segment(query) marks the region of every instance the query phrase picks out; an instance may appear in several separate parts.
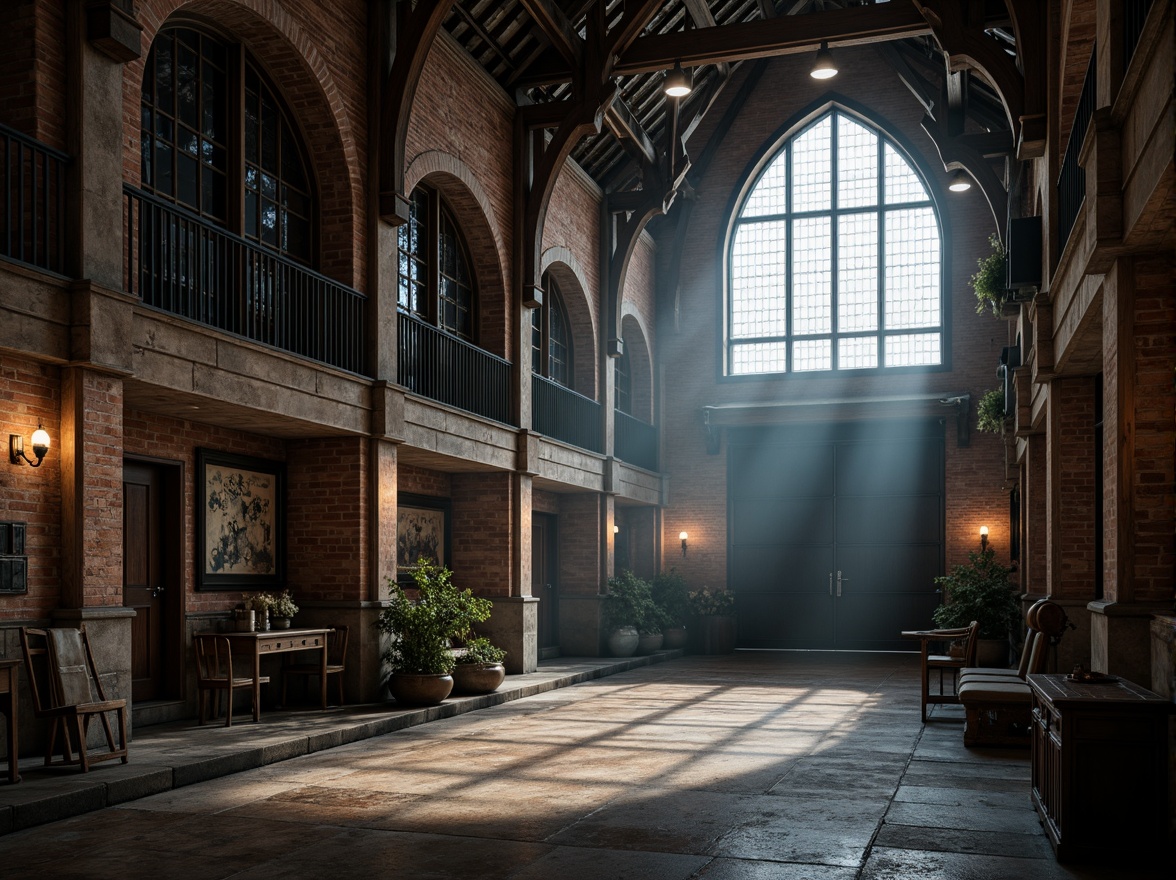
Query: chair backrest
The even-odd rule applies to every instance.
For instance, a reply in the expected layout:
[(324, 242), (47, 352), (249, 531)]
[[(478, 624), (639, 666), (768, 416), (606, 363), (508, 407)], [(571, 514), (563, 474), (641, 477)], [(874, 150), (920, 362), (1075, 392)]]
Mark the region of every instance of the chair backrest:
[(977, 660), (979, 622), (974, 620), (969, 625), (964, 648), (964, 667), (975, 667)]
[(1038, 632), (1034, 634), (1033, 643), (1027, 665), (1027, 674), (1038, 674), (1044, 671), (1047, 655), (1048, 636), (1042, 632)]
[(193, 638), (196, 659), (197, 685), (212, 682), (222, 682), (232, 678), (233, 670), (230, 639), (215, 633), (197, 633)]
[(334, 666), (344, 666), (349, 636), (349, 627), (345, 625), (332, 625), (332, 632), (328, 633), (327, 644), (328, 664)]
[(68, 628), (45, 629), (21, 627), (21, 642), (35, 714), (39, 715), (51, 709), (103, 701), (106, 697), (95, 664), (87, 633), (83, 624), (80, 629)]

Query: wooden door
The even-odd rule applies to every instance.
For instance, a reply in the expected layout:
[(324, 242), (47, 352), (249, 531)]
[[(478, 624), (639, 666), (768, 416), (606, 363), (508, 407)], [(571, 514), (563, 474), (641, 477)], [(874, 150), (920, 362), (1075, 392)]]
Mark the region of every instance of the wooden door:
[(533, 514), (532, 529), (532, 595), (539, 599), (537, 645), (539, 650), (559, 648), (558, 578), (556, 517), (546, 514)]
[(135, 610), (136, 614), (131, 623), (132, 645), (132, 697), (135, 702), (159, 699), (165, 695), (165, 670), (167, 628), (165, 618), (166, 578), (164, 519), (164, 479), (159, 466), (147, 463), (127, 462), (124, 466), (123, 590), (124, 606)]
[(900, 630), (927, 627), (938, 599), (933, 579), (943, 568), (943, 430), (934, 423), (863, 424), (733, 432), (728, 463), (730, 583), (738, 597), (739, 645), (749, 647), (831, 650), (912, 650), (912, 644), (899, 638)]

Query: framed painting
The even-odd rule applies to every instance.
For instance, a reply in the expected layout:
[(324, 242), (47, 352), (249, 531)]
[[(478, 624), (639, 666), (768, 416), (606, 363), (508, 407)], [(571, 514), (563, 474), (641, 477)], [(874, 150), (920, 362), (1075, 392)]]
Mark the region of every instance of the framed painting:
[(196, 588), (203, 590), (253, 590), (284, 585), (285, 544), (284, 523), (284, 494), (285, 468), (284, 463), (197, 448), (196, 487)]
[(412, 583), (405, 571), (422, 557), (431, 559), (441, 565), (447, 564), (449, 556), (450, 516), (450, 504), (448, 499), (407, 494), (401, 494), (398, 499), (397, 516), (397, 564), (398, 580), (402, 583)]

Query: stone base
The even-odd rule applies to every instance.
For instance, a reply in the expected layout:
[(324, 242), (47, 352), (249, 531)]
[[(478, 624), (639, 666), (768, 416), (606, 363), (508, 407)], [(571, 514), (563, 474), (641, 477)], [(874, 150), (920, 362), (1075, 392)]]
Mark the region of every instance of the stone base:
[(605, 644), (608, 634), (602, 632), (600, 614), (602, 597), (597, 595), (589, 596), (575, 596), (561, 595), (559, 602), (559, 642), (562, 656), (586, 656), (595, 657), (608, 656)]
[(1176, 615), (1161, 615), (1154, 616), (1150, 624), (1151, 642), (1151, 680), (1150, 689), (1159, 695), (1176, 702)]
[(1153, 604), (1130, 604), (1096, 600), (1086, 605), (1091, 613), (1091, 670), (1119, 676), (1147, 688), (1152, 688), (1151, 624), (1154, 616), (1170, 609)]
[(507, 651), (504, 665), (508, 674), (525, 674), (537, 671), (538, 653), (538, 598), (524, 597), (493, 597), (493, 609), (490, 619), (476, 626), (477, 635), (485, 636), (495, 645)]

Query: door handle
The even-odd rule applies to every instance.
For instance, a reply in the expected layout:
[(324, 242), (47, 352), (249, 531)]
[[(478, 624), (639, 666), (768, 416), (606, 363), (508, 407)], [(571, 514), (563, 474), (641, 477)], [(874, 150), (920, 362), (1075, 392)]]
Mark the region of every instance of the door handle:
[(829, 572), (829, 595), (832, 597), (834, 594), (834, 586), (833, 581), (834, 577), (833, 572)]
[(161, 586), (157, 586), (152, 589), (151, 594), (153, 598), (157, 598), (163, 594), (165, 588)]
[(842, 594), (842, 585), (843, 581), (849, 581), (849, 578), (843, 576), (841, 570), (837, 570), (837, 584), (836, 595), (839, 599)]

